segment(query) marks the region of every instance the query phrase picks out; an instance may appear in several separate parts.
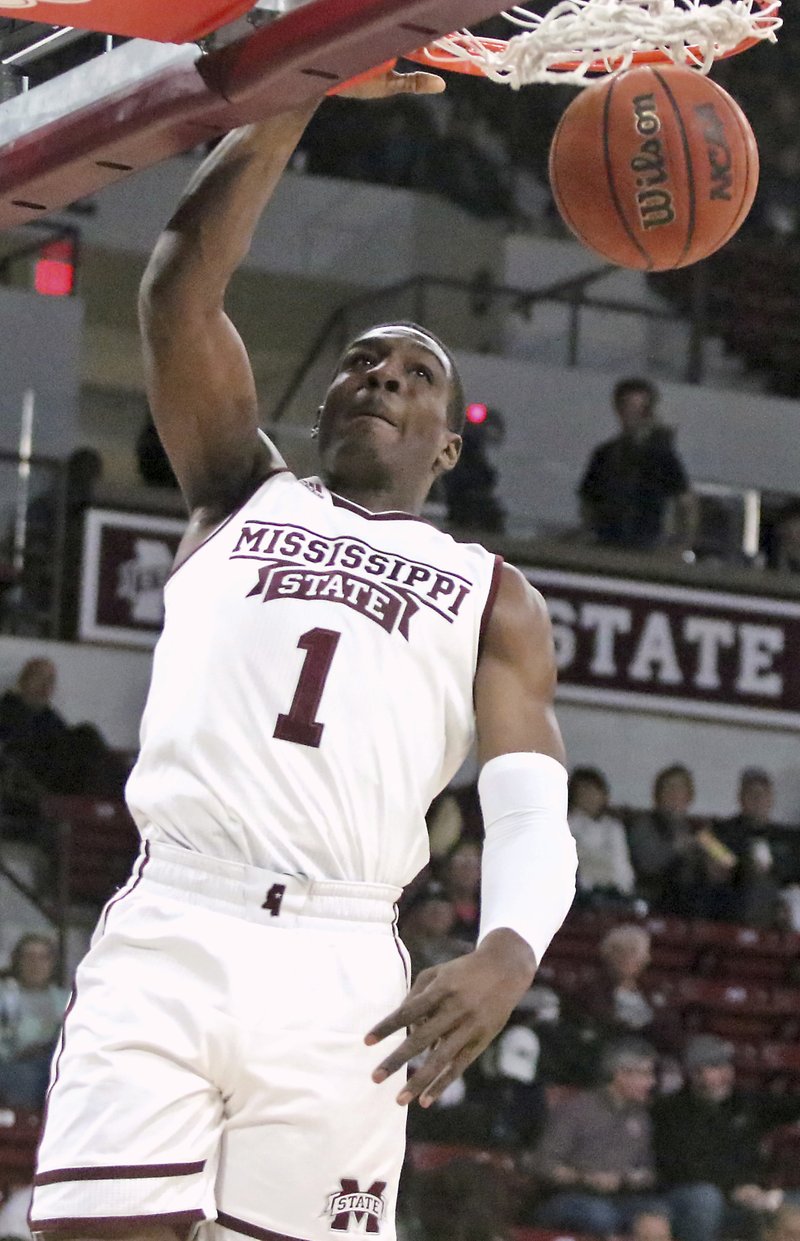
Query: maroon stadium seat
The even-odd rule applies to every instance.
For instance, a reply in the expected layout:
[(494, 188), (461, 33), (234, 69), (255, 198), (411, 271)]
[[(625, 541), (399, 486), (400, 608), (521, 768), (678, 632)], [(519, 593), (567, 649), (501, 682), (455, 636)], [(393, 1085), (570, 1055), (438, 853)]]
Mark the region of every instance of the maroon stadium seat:
[(59, 862), (61, 891), (68, 902), (85, 902), (102, 905), (128, 877), (138, 849), (138, 835), (132, 819), (124, 803), (97, 797), (78, 795), (51, 795), (46, 798), (43, 808), (46, 816), (60, 826)]

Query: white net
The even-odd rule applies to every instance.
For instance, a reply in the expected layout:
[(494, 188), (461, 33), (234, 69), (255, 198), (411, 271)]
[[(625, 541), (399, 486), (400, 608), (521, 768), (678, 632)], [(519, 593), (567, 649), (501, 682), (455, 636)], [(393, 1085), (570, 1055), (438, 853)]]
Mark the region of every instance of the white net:
[(502, 15), (521, 31), (507, 40), (481, 40), (466, 30), (439, 40), (425, 52), (430, 63), (446, 67), (454, 62), (469, 62), (492, 80), (516, 88), (533, 82), (554, 81), (585, 85), (588, 73), (618, 73), (644, 57), (691, 65), (706, 74), (715, 60), (754, 40), (776, 41), (776, 31), (781, 27), (780, 0), (719, 0), (714, 5), (701, 0), (561, 0), (542, 16), (519, 4)]

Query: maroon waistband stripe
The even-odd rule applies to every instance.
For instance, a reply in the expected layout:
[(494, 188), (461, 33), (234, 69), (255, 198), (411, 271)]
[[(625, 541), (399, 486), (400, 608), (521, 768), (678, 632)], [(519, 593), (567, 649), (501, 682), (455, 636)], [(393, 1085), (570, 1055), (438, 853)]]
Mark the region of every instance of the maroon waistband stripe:
[(223, 1212), (218, 1212), (216, 1221), (218, 1225), (225, 1228), (260, 1241), (302, 1241), (304, 1240), (264, 1228), (231, 1216)]
[(101, 1180), (155, 1178), (190, 1175), (202, 1172), (205, 1166), (205, 1160), (195, 1162), (143, 1165), (124, 1165), (93, 1167), (72, 1167), (37, 1173), (33, 1180), (36, 1187), (59, 1183), (84, 1180)]
[(121, 1237), (128, 1236), (144, 1226), (159, 1224), (180, 1228), (185, 1225), (188, 1233), (189, 1225), (205, 1220), (205, 1213), (199, 1208), (179, 1212), (157, 1213), (146, 1215), (131, 1215), (34, 1219), (30, 1221), (31, 1232), (65, 1232), (74, 1233), (78, 1230), (84, 1230), (88, 1236), (95, 1237), (99, 1235)]

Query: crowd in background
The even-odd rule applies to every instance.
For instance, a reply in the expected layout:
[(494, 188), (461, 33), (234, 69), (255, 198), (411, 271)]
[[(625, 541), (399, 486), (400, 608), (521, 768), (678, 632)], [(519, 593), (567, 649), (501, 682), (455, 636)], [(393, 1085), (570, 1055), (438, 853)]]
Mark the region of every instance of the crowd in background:
[[(737, 1080), (733, 1043), (686, 1024), (651, 970), (651, 937), (643, 922), (646, 913), (690, 919), (728, 920), (760, 927), (786, 927), (792, 920), (791, 888), (800, 877), (800, 847), (771, 823), (773, 791), (769, 773), (754, 768), (741, 771), (738, 814), (718, 822), (691, 817), (694, 783), (687, 768), (675, 763), (656, 774), (650, 810), (611, 810), (608, 780), (599, 770), (584, 767), (572, 771), (568, 814), (579, 855), (577, 911), (604, 911), (612, 921), (599, 946), (598, 966), (578, 987), (561, 987), (556, 966), (529, 990), (502, 1035), (432, 1109), (409, 1113), (410, 1134), (418, 1142), (450, 1143), (503, 1152), (507, 1161), (483, 1172), (494, 1194), (507, 1193), (506, 1218), (559, 1232), (634, 1237), (646, 1241), (717, 1241), (721, 1236), (752, 1239), (764, 1228), (800, 1228), (800, 1194), (770, 1173), (768, 1136), (777, 1126), (800, 1123), (800, 1095), (745, 1091)], [(432, 865), (411, 887), (401, 912), (401, 931), (410, 952), (414, 977), (471, 949), (478, 935), (481, 856), (475, 789), (466, 788), (438, 798), (429, 815)], [(459, 1180), (458, 1170), (430, 1176), (433, 1185)], [(416, 1173), (413, 1183), (425, 1199), (427, 1180)], [(427, 1209), (412, 1209), (412, 1235)]]

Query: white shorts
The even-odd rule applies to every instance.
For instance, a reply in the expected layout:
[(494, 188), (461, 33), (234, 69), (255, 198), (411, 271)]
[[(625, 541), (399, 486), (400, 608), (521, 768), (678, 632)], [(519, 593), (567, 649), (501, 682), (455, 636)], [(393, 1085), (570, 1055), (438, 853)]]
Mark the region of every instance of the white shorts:
[(95, 1237), (119, 1229), (119, 1222), (171, 1224), (182, 1235), (203, 1224), (230, 1239), (329, 1241), (345, 1232), (365, 1232), (392, 1241), (398, 1180), (404, 1153), (405, 1110), (394, 1101), (403, 1084), (401, 1073), (376, 1086), (370, 1073), (403, 1036), (399, 1034), (369, 1048), (363, 1034), (402, 1002), (408, 986), (407, 957), (395, 934), (396, 887), (305, 880), (206, 857), (154, 842), (146, 846), (130, 881), (105, 909), (88, 954), (80, 966), (54, 1065), (31, 1213), (33, 1231), (85, 1230)]

